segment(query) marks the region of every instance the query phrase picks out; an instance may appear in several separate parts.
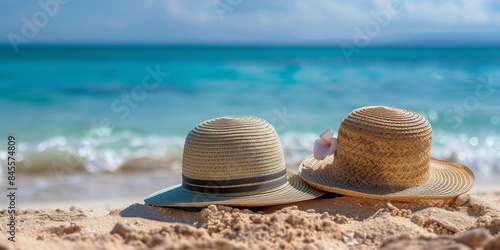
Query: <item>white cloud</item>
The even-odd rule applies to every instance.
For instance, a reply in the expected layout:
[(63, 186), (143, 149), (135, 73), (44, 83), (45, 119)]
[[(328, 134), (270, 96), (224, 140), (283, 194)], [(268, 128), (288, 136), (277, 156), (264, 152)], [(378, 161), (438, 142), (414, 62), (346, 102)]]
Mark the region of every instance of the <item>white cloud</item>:
[[(376, 0), (369, 2), (363, 2), (322, 0), (305, 2), (300, 0), (280, 1), (274, 0), (274, 7), (279, 6), (275, 10), (272, 5), (250, 12), (245, 11), (247, 0), (225, 12), (223, 23), (216, 17), (217, 13), (209, 1), (199, 1), (189, 0), (185, 1), (173, 0), (165, 2), (167, 14), (179, 20), (198, 26), (202, 26), (217, 29), (236, 29), (242, 32), (266, 32), (275, 30), (283, 33), (287, 33), (300, 39), (345, 39), (353, 36), (355, 27), (361, 27), (374, 18), (369, 14), (388, 8), (389, 1), (383, 0)], [(499, 18), (494, 13), (490, 13), (487, 7), (491, 0), (466, 1), (456, 0), (433, 1), (429, 0), (401, 0), (403, 10), (382, 33), (389, 34), (401, 31), (413, 32), (444, 32), (465, 29), (469, 31), (487, 31), (500, 22)], [(219, 0), (223, 4), (230, 4), (224, 0)]]
[(465, 22), (483, 22), (487, 20), (489, 15), (488, 10), (485, 6), (485, 3), (491, 1), (455, 1), (450, 0), (446, 1), (410, 1), (406, 2), (406, 8), (409, 15), (408, 19), (416, 22), (416, 18), (420, 17), (427, 21), (432, 20), (439, 26), (440, 23), (447, 22), (450, 20), (459, 20)]
[[(170, 37), (171, 41), (244, 41), (253, 42), (266, 41), (297, 42), (315, 40), (338, 40), (353, 39), (355, 27), (364, 28), (367, 22), (373, 20), (371, 13), (387, 9), (389, 0), (356, 1), (324, 0), (307, 1), (299, 0), (242, 0), (240, 5), (229, 6), (237, 1), (220, 0), (145, 0), (141, 3), (133, 0), (112, 0), (96, 4), (88, 2), (72, 2), (62, 8), (60, 16), (51, 20), (45, 29), (48, 38), (64, 40), (79, 39), (79, 35), (74, 32), (59, 32), (70, 24), (83, 22), (88, 28), (78, 33), (87, 39), (106, 39), (102, 34), (108, 34), (116, 40), (120, 40), (120, 34), (112, 32), (126, 32), (122, 39), (128, 39), (131, 32), (139, 33), (143, 39), (153, 42), (163, 42)], [(400, 0), (402, 7), (401, 13), (394, 16), (389, 25), (380, 32), (380, 37), (403, 36), (407, 33), (428, 33), (431, 39), (434, 33), (451, 32), (497, 32), (500, 25), (500, 5), (493, 0), (478, 0), (474, 1), (458, 0)], [(19, 20), (25, 15), (29, 17), (34, 13), (22, 12), (23, 4), (12, 4), (0, 9), (0, 15), (6, 20), (0, 24), (0, 30), (5, 34), (13, 30), (20, 30), (22, 24)], [(214, 6), (215, 1), (230, 7), (224, 13), (222, 22)], [(152, 30), (171, 31), (172, 36), (158, 36), (148, 32)], [(41, 32), (33, 41), (43, 41), (44, 36)], [(111, 8), (120, 6), (119, 12)], [(35, 1), (33, 9), (38, 9)], [(111, 27), (115, 29), (105, 30)]]
[(189, 14), (184, 8), (179, 0), (168, 0), (170, 1), (165, 1), (165, 8), (166, 12), (173, 15), (174, 16), (184, 16), (187, 14)]

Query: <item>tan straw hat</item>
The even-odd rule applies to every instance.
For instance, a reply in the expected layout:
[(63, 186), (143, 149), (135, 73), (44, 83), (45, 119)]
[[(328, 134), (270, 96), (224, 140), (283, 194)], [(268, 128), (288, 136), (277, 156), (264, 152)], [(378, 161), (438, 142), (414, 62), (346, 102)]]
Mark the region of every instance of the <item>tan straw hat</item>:
[(359, 108), (353, 111), (343, 120), (339, 129), (337, 141), (338, 145), (333, 154), (327, 156), (322, 160), (317, 159), (312, 155), (302, 162), (299, 170), (301, 178), (312, 186), (322, 190), (347, 195), (384, 199), (407, 201), (413, 199), (449, 199), (464, 193), (471, 189), (475, 179), (474, 175), (470, 169), (463, 165), (455, 162), (432, 159), (431, 154), (432, 129), (427, 119), (419, 113), (404, 109), (388, 107), (375, 106)]
[(167, 188), (154, 193), (145, 198), (145, 202), (151, 205), (164, 206), (193, 207), (203, 207), (212, 204), (217, 204), (239, 206), (265, 206), (312, 199), (321, 196), (324, 192), (311, 187), (301, 180), (297, 173), (286, 169), (282, 150), (279, 138), (273, 126), (261, 118), (250, 116), (228, 116), (206, 121), (193, 128), (188, 135), (185, 142), (182, 166), (182, 184)]

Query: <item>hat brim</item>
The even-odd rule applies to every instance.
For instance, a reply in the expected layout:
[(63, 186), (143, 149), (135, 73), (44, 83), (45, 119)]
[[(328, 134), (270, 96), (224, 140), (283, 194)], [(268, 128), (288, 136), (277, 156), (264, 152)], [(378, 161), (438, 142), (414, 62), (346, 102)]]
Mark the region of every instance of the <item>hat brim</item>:
[(212, 204), (236, 206), (249, 207), (253, 207), (275, 205), (312, 199), (316, 198), (324, 194), (325, 192), (313, 188), (301, 179), (296, 171), (287, 170), (287, 183), (281, 185), (258, 193), (250, 194), (236, 194), (229, 196), (223, 196), (209, 195), (187, 191), (183, 189), (181, 185), (173, 186), (156, 192), (143, 199), (148, 205), (179, 207), (205, 207)]
[(300, 177), (310, 185), (318, 189), (330, 192), (346, 195), (380, 199), (384, 199), (404, 201), (419, 199), (441, 199), (443, 200), (453, 198), (468, 191), (472, 188), (475, 178), (473, 172), (467, 167), (456, 162), (435, 159), (431, 159), (430, 164), (430, 178), (424, 183), (418, 186), (412, 187), (399, 187), (381, 184), (376, 186), (369, 186), (339, 178), (331, 166), (334, 160), (332, 155), (328, 156), (323, 160), (316, 160), (312, 155), (302, 162), (299, 169)]

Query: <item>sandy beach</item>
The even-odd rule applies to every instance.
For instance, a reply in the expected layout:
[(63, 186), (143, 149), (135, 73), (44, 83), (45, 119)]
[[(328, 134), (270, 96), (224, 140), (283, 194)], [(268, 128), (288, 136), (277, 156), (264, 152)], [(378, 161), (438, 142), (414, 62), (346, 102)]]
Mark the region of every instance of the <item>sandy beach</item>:
[(144, 249), (148, 248), (169, 249), (438, 249), (500, 249), (500, 187), (477, 186), (470, 193), (460, 196), (449, 204), (415, 204), (353, 197), (330, 194), (319, 199), (276, 206), (247, 209), (213, 205), (203, 209), (189, 209), (161, 208), (145, 205), (139, 197), (124, 199), (99, 200), (28, 204), (17, 210), (15, 242), (10, 242), (8, 232), (9, 215), (6, 210), (1, 211), (1, 230), (0, 249)]
[(335, 0), (307, 2), (298, 0), (122, 1), (39, 0), (35, 1), (0, 1), (0, 137), (0, 185), (3, 189), (0, 210), (0, 250), (95, 249), (457, 249), (500, 250), (500, 0), (461, 1)]

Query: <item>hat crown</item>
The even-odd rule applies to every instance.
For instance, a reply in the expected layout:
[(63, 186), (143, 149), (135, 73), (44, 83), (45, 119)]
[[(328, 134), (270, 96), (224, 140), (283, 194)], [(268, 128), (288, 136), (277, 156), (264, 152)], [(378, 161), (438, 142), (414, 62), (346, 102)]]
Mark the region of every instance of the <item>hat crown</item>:
[(229, 181), (225, 184), (234, 184), (236, 179), (238, 186), (244, 186), (247, 178), (251, 182), (262, 181), (261, 177), (270, 176), (286, 176), (286, 169), (283, 154), (279, 138), (273, 126), (261, 118), (250, 116), (230, 116), (208, 120), (198, 125), (190, 131), (186, 139), (184, 149), (182, 167), (183, 176), (198, 181), (217, 181), (219, 186), (225, 186), (224, 181)]
[(419, 113), (404, 109), (388, 107), (374, 106), (360, 108), (353, 111), (345, 118), (341, 124), (338, 135), (338, 147), (335, 153), (334, 169), (345, 179), (353, 182), (377, 186), (409, 187), (418, 185), (426, 182), (430, 176), (430, 169), (432, 133), (432, 129), (427, 119)]

